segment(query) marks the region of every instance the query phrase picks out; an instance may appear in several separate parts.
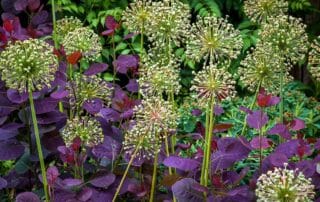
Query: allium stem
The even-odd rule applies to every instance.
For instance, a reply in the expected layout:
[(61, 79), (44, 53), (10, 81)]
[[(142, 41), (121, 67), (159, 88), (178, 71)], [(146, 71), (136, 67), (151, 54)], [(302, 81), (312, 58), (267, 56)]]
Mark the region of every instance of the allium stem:
[[(262, 152), (262, 136), (263, 134), (262, 127), (260, 127), (259, 132), (259, 171), (261, 175), (262, 171), (262, 157), (263, 159)], [(263, 108), (261, 108), (261, 115), (260, 120), (262, 120), (263, 112)]]
[(56, 21), (55, 6), (55, 0), (51, 0), (51, 5), (52, 15), (53, 31), (53, 36), (54, 46), (57, 50), (58, 46), (58, 42), (56, 36)]
[[(169, 157), (170, 156), (169, 145), (168, 141), (168, 137), (166, 135), (165, 142), (166, 156)], [(170, 167), (168, 168), (169, 172), (169, 175), (172, 175), (172, 168)]]
[[(209, 122), (210, 106), (207, 106), (206, 112), (205, 127), (205, 143), (207, 142), (208, 136)], [(205, 184), (204, 180), (205, 176), (205, 172), (204, 171), (206, 164), (206, 159), (204, 155), (203, 157), (203, 161), (201, 169), (201, 173), (200, 184), (203, 185)], [(206, 152), (207, 148), (205, 144), (204, 150), (204, 154), (208, 153)]]
[[(58, 49), (58, 45), (59, 47), (58, 42), (56, 36), (56, 21), (55, 6), (55, 0), (51, 0), (51, 5), (52, 15), (53, 31), (52, 30), (54, 45), (55, 49)], [(62, 112), (64, 111), (62, 102), (60, 100), (59, 102), (59, 111)]]
[(42, 151), (40, 138), (38, 126), (35, 109), (33, 98), (32, 91), (28, 90), (29, 96), (29, 100), (31, 109), (31, 113), (34, 130), (34, 134), (35, 134), (37, 148), (38, 154), (39, 159), (40, 163), (42, 178), (44, 191), (45, 195), (45, 201), (48, 202), (50, 201), (50, 199), (48, 191), (48, 186), (46, 174), (46, 170), (44, 160)]
[[(262, 84), (262, 81), (264, 80), (260, 80), (260, 81), (255, 92), (254, 98), (253, 99), (249, 107), (250, 110), (252, 110), (255, 103), (257, 99), (258, 94)], [(246, 115), (244, 120), (243, 123), (243, 127), (241, 133), (240, 137), (241, 136), (243, 136), (246, 131), (247, 127), (246, 121), (247, 117), (247, 115)]]
[(141, 143), (142, 145), (143, 139), (142, 137), (135, 149), (128, 164), (121, 180), (119, 184), (112, 200), (112, 202), (115, 202), (118, 195), (120, 191), (125, 179), (132, 164), (134, 159), (135, 159), (137, 153), (138, 153)]
[(207, 132), (208, 132), (208, 141), (206, 142), (207, 146), (205, 147), (207, 147), (205, 156), (206, 160), (206, 165), (204, 172), (205, 172), (204, 177), (204, 186), (207, 186), (208, 184), (208, 179), (210, 178), (209, 174), (210, 166), (211, 146), (211, 142), (213, 134), (214, 118), (214, 107), (215, 103), (214, 98), (213, 96), (211, 99), (210, 107), (209, 122), (209, 128)]
[(155, 154), (154, 160), (153, 171), (152, 182), (150, 196), (149, 202), (153, 202), (154, 200), (154, 196), (157, 178), (157, 174), (158, 158), (158, 154), (159, 153)]
[[(284, 72), (283, 65), (281, 65), (280, 78), (280, 100), (279, 107), (280, 123), (283, 124), (284, 120), (283, 114), (284, 112), (284, 99), (283, 95), (284, 79)], [(284, 142), (284, 140), (281, 136), (280, 139), (280, 143)]]

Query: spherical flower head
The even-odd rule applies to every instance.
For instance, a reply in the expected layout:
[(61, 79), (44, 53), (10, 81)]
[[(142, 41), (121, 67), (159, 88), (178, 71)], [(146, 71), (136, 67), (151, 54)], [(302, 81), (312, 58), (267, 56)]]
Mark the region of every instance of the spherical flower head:
[(53, 54), (53, 47), (44, 41), (37, 39), (30, 39), (22, 41), (17, 41), (8, 45), (5, 50), (1, 52), (0, 57), (0, 68), (1, 76), (2, 80), (6, 82), (7, 87), (18, 90), (20, 92), (32, 91), (36, 90), (40, 90), (45, 87), (50, 87), (50, 82), (54, 81), (54, 75), (58, 68), (58, 61), (57, 57)]
[(279, 92), (280, 84), (280, 80), (281, 68), (283, 68), (284, 78), (284, 83), (287, 83), (293, 79), (289, 74), (290, 65), (285, 63), (283, 60), (283, 58), (273, 52), (272, 47), (266, 46), (258, 46), (253, 52), (247, 55), (245, 59), (241, 61), (241, 65), (239, 69), (240, 80), (249, 91), (255, 92), (258, 87), (263, 87), (268, 91), (276, 94)]
[(308, 37), (305, 31), (306, 25), (302, 24), (301, 20), (290, 16), (278, 16), (270, 18), (270, 23), (264, 23), (260, 32), (261, 43), (268, 46), (273, 47), (275, 52), (288, 60), (293, 63), (296, 63), (304, 59), (306, 54), (308, 50)]
[(56, 24), (56, 28), (55, 30), (58, 42), (61, 43), (66, 35), (70, 32), (74, 31), (75, 29), (80, 28), (84, 25), (83, 24), (78, 18), (72, 16), (70, 17), (65, 17), (61, 19), (57, 20)]
[(171, 131), (175, 130), (177, 126), (178, 114), (174, 108), (174, 106), (167, 101), (157, 97), (153, 97), (142, 100), (141, 104), (134, 108), (134, 114), (137, 121), (143, 123), (145, 127), (150, 128), (145, 130), (155, 133), (153, 134), (160, 137), (165, 137), (170, 134)]
[[(220, 101), (226, 99), (234, 97), (236, 93), (235, 88), (235, 82), (231, 74), (226, 71), (226, 64), (210, 64), (209, 66), (204, 66), (203, 70), (199, 71), (192, 82), (192, 86), (190, 90), (196, 91), (196, 96), (198, 99), (201, 107), (206, 107), (212, 98), (216, 101)], [(218, 68), (219, 65), (223, 67)]]
[(125, 139), (123, 143), (124, 147), (123, 146), (124, 150), (127, 154), (133, 155), (134, 151), (137, 150), (136, 154), (135, 159), (141, 160), (142, 159), (146, 160), (150, 160), (154, 158), (154, 156), (160, 152), (161, 144), (162, 143), (159, 137), (160, 136), (155, 135), (154, 131), (151, 130), (151, 128), (146, 126), (144, 122), (138, 122), (134, 125), (132, 129), (128, 131), (125, 135)]
[(229, 24), (226, 19), (210, 16), (211, 17), (198, 18), (197, 22), (191, 26), (191, 34), (188, 39), (186, 53), (189, 58), (199, 61), (203, 58), (212, 62), (221, 59), (235, 59), (240, 53), (243, 44), (241, 36), (238, 30), (234, 29), (233, 25)]
[(93, 61), (97, 59), (100, 55), (100, 53), (102, 50), (102, 45), (101, 45), (99, 37), (94, 31), (87, 27), (82, 27), (74, 30), (75, 31), (70, 32), (65, 36), (63, 42), (62, 40), (62, 44), (67, 55), (69, 55), (73, 53), (78, 51), (81, 52), (83, 58), (87, 59), (89, 61)]
[(61, 132), (61, 134), (64, 140), (66, 145), (69, 146), (71, 145), (74, 139), (74, 138), (79, 137), (82, 141), (84, 145), (84, 146), (88, 146), (90, 147), (94, 146), (103, 142), (104, 138), (103, 132), (100, 123), (95, 119), (91, 117), (76, 117), (71, 120), (68, 120), (66, 125)]
[(318, 82), (320, 82), (320, 37), (317, 38), (319, 39), (313, 40), (315, 41), (311, 44), (312, 50), (310, 51), (309, 58), (309, 63), (308, 67), (311, 74), (314, 79)]
[(285, 169), (277, 168), (273, 171), (268, 171), (267, 174), (262, 174), (258, 179), (256, 193), (258, 199), (257, 202), (263, 202), (278, 201), (276, 202), (291, 201), (298, 202), (313, 201), (314, 195), (315, 197), (314, 186), (311, 182), (311, 179), (306, 179), (302, 172), (298, 172), (297, 170), (288, 170), (285, 165)]
[(280, 15), (286, 14), (288, 10), (288, 4), (287, 0), (246, 0), (244, 3), (244, 10), (247, 16), (253, 21), (257, 23), (265, 22), (268, 21), (269, 16), (270, 17), (274, 17)]
[(113, 88), (108, 85), (108, 83), (99, 77), (95, 75), (90, 76), (86, 76), (81, 74), (76, 74), (74, 80), (68, 86), (70, 98), (70, 102), (72, 106), (78, 108), (82, 107), (83, 104), (88, 101), (92, 101), (95, 99), (99, 99), (103, 101), (106, 107), (107, 106), (111, 104), (112, 89)]
[(144, 62), (140, 71), (141, 73), (139, 80), (138, 80), (140, 88), (140, 93), (145, 96), (160, 95), (164, 93), (168, 94), (178, 94), (181, 88), (180, 81), (179, 63), (172, 55), (169, 60), (166, 56), (162, 57), (156, 57), (158, 58), (151, 57), (146, 61)]
[(162, 43), (168, 44), (172, 42), (179, 46), (181, 41), (186, 38), (189, 34), (189, 27), (191, 15), (189, 6), (177, 0), (165, 0), (152, 3), (152, 16), (150, 19), (150, 25), (146, 27), (146, 32), (148, 36), (151, 41), (156, 42), (160, 41)]
[(123, 18), (122, 16), (123, 23), (130, 31), (134, 31), (143, 32), (148, 26), (150, 22), (150, 20), (153, 14), (152, 13), (151, 1), (147, 0), (135, 0), (134, 2), (130, 3), (130, 4), (123, 13)]

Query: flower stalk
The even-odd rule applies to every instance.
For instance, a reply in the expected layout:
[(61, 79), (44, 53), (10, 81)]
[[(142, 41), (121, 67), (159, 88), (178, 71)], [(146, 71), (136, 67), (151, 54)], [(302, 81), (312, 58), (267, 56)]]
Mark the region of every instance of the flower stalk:
[(48, 184), (46, 174), (46, 170), (43, 156), (43, 152), (42, 152), (40, 136), (39, 131), (38, 124), (36, 116), (35, 107), (33, 99), (32, 91), (28, 90), (30, 106), (31, 110), (31, 113), (33, 125), (37, 148), (39, 160), (40, 162), (41, 172), (43, 185), (45, 196), (45, 201), (48, 202), (50, 201), (50, 199), (48, 191)]
[(158, 154), (159, 156), (158, 152), (155, 156), (154, 160), (153, 171), (152, 180), (151, 189), (149, 202), (153, 202), (154, 200), (155, 190), (157, 178), (157, 174), (158, 158)]
[(116, 192), (113, 197), (112, 202), (115, 202), (118, 195), (120, 191), (125, 179), (132, 164), (139, 150), (139, 148), (142, 143), (144, 138), (142, 137), (139, 142), (134, 151), (128, 164), (121, 180), (116, 190)]

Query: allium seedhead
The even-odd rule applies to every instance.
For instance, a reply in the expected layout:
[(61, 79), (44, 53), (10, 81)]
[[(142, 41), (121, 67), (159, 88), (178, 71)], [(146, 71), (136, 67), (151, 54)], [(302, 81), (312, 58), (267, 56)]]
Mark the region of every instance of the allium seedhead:
[(243, 42), (239, 31), (234, 29), (233, 25), (229, 24), (226, 19), (215, 17), (205, 17), (203, 18), (198, 18), (197, 22), (191, 27), (191, 34), (187, 42), (187, 48), (186, 53), (188, 57), (197, 61), (200, 61), (202, 58), (207, 59), (212, 62), (213, 61), (217, 61), (220, 59), (230, 58), (232, 59), (236, 58), (239, 54), (241, 50)]
[[(235, 88), (235, 82), (232, 77), (232, 75), (225, 70), (227, 68), (218, 68), (218, 64), (213, 64), (204, 67), (204, 69), (197, 73), (192, 83), (193, 83), (191, 90), (195, 91), (199, 100), (199, 102), (202, 107), (206, 107), (208, 102), (212, 99), (218, 100), (222, 100), (234, 97), (236, 93)], [(224, 66), (224, 64), (221, 65)]]
[(269, 92), (271, 92), (275, 94), (279, 92), (281, 68), (283, 68), (284, 74), (284, 82), (287, 83), (293, 79), (289, 74), (290, 65), (285, 63), (284, 63), (283, 59), (278, 54), (274, 54), (272, 48), (267, 46), (262, 47), (258, 46), (253, 53), (248, 54), (245, 59), (241, 62), (241, 66), (239, 69), (240, 80), (248, 90), (254, 92), (257, 88), (259, 84)]
[(153, 15), (152, 10), (151, 1), (147, 0), (135, 0), (134, 2), (129, 5), (123, 13), (123, 18), (122, 16), (123, 24), (131, 31), (144, 32), (147, 26), (148, 27), (150, 23), (150, 19), (151, 19)]
[(138, 150), (136, 157), (138, 159), (153, 159), (156, 154), (160, 152), (161, 145), (161, 141), (159, 136), (154, 134), (156, 133), (150, 129), (152, 128), (146, 126), (144, 122), (138, 122), (133, 128), (126, 133), (124, 142), (123, 143), (125, 152), (132, 155), (137, 148)]
[(104, 137), (102, 129), (99, 122), (95, 119), (91, 117), (76, 117), (71, 120), (68, 120), (66, 125), (61, 132), (61, 134), (67, 146), (70, 146), (76, 137), (80, 137), (82, 141), (85, 146), (93, 146), (103, 142)]
[(302, 202), (309, 201), (311, 202), (315, 196), (314, 187), (311, 182), (311, 179), (306, 179), (302, 172), (298, 172), (297, 170), (288, 170), (285, 165), (285, 169), (277, 168), (273, 171), (268, 171), (267, 174), (262, 174), (259, 178), (257, 184), (256, 194), (259, 202), (264, 202), (277, 201), (281, 202), (283, 201)]
[(306, 25), (302, 24), (301, 19), (299, 19), (289, 16), (278, 16), (270, 18), (270, 23), (263, 24), (262, 29), (260, 33), (261, 42), (265, 46), (269, 46), (274, 48), (275, 53), (281, 56), (294, 63), (295, 63), (304, 59), (306, 54), (308, 50), (308, 37), (305, 31)]
[(134, 110), (135, 117), (138, 123), (139, 122), (144, 123), (144, 126), (150, 128), (147, 130), (154, 133), (154, 134), (162, 137), (169, 134), (171, 131), (176, 129), (177, 125), (178, 115), (175, 109), (174, 110), (174, 106), (167, 101), (165, 101), (160, 98), (152, 97), (154, 98), (150, 98), (143, 100), (142, 100), (141, 104), (135, 107)]
[(94, 100), (95, 99), (101, 99), (107, 107), (111, 102), (112, 88), (108, 85), (109, 84), (99, 77), (95, 75), (90, 76), (86, 76), (81, 74), (76, 74), (74, 81), (70, 83), (68, 87), (69, 91), (71, 105), (74, 107), (82, 107), (82, 106), (85, 102)]
[(161, 95), (164, 93), (169, 94), (173, 93), (178, 94), (181, 88), (180, 82), (179, 67), (179, 63), (172, 55), (169, 60), (168, 57), (157, 57), (151, 56), (143, 63), (140, 77), (138, 81), (140, 86), (140, 91), (142, 95), (148, 96), (157, 95)]
[(80, 27), (82, 28), (78, 28), (73, 31), (68, 33), (64, 38), (62, 44), (67, 55), (69, 55), (75, 52), (80, 51), (83, 57), (90, 61), (94, 61), (95, 60), (100, 56), (100, 52), (102, 51), (102, 45), (101, 45), (99, 37), (94, 31), (87, 27)]
[(57, 40), (61, 43), (66, 35), (70, 32), (74, 31), (75, 29), (80, 28), (84, 25), (83, 24), (78, 18), (72, 16), (70, 17), (65, 17), (61, 19), (57, 20), (56, 24), (56, 28), (55, 33), (56, 31)]
[(29, 39), (24, 41), (16, 41), (15, 43), (9, 44), (5, 50), (1, 52), (0, 57), (0, 66), (1, 78), (6, 84), (8, 88), (16, 89), (20, 92), (32, 91), (36, 90), (40, 90), (45, 87), (50, 87), (50, 82), (54, 80), (54, 75), (58, 68), (58, 61), (57, 57), (53, 54), (53, 47), (47, 43), (41, 40), (37, 39)]
[(246, 0), (244, 3), (244, 10), (247, 16), (253, 21), (257, 23), (265, 22), (268, 21), (269, 16), (270, 17), (274, 17), (280, 15), (286, 14), (288, 10), (288, 4), (287, 0)]
[(319, 39), (313, 40), (315, 41), (311, 44), (312, 50), (310, 51), (309, 58), (309, 65), (308, 67), (311, 74), (314, 79), (318, 82), (320, 82), (320, 37), (317, 38)]
[(180, 45), (180, 41), (185, 38), (189, 35), (189, 27), (191, 14), (190, 13), (190, 9), (188, 5), (181, 2), (177, 0), (165, 0), (152, 3), (152, 16), (150, 20), (150, 25), (146, 29), (146, 33), (148, 33), (149, 39), (154, 42), (158, 42), (167, 44), (171, 42), (175, 43), (176, 45)]

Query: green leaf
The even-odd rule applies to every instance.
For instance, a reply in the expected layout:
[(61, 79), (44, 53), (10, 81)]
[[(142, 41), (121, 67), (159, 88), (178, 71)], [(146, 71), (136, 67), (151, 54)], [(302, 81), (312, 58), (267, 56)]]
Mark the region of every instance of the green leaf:
[(25, 152), (27, 153), (24, 153), (16, 163), (14, 168), (18, 174), (22, 174), (28, 171), (30, 167), (31, 163), (30, 160), (30, 156), (29, 152)]
[(117, 51), (124, 50), (126, 47), (127, 49), (127, 44), (123, 42), (121, 43), (120, 43), (116, 46), (115, 50)]
[(106, 81), (113, 81), (114, 79), (112, 74), (110, 73), (104, 73), (103, 75), (103, 79)]

